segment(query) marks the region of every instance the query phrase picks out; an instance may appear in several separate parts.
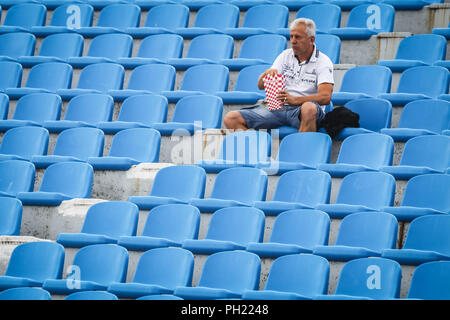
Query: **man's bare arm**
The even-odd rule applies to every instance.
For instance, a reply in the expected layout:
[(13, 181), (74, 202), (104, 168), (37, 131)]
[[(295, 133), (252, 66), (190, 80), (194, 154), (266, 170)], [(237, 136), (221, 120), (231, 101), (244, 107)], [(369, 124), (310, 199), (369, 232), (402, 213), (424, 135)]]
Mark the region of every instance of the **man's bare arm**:
[(258, 82), (257, 84), (259, 89), (262, 90), (264, 89), (264, 85), (263, 78), (267, 75), (271, 75), (278, 74), (278, 73), (277, 69), (271, 68), (270, 68), (265, 71), (265, 72), (261, 74), (258, 80)]

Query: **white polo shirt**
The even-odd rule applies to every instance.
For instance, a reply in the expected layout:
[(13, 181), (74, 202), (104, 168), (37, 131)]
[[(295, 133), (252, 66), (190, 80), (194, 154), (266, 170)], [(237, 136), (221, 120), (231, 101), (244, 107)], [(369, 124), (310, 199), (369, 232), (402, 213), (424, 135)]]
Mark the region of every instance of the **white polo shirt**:
[[(279, 74), (283, 74), (286, 78), (286, 91), (293, 96), (307, 96), (317, 94), (318, 90), (318, 86), (322, 83), (329, 83), (334, 84), (333, 69), (333, 64), (329, 58), (314, 46), (314, 50), (309, 60), (301, 63), (296, 58), (292, 49), (286, 49), (276, 58), (271, 68), (276, 68)], [(322, 105), (322, 109), (326, 108)]]

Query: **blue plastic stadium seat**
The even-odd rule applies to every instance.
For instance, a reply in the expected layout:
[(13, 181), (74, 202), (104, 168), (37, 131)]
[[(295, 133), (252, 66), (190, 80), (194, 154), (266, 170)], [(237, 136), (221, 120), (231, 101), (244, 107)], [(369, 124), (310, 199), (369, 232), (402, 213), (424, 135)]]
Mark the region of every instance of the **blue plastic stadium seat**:
[(46, 168), (50, 165), (58, 162), (71, 161), (87, 161), (88, 156), (100, 156), (103, 154), (104, 140), (104, 134), (100, 129), (94, 128), (81, 128), (75, 128), (64, 130), (58, 136), (53, 151), (52, 155), (33, 155), (30, 161), (34, 164), (36, 168)]
[(322, 170), (327, 172), (333, 177), (343, 177), (348, 174), (356, 172), (379, 170), (382, 166), (392, 165), (394, 149), (394, 140), (388, 135), (376, 133), (365, 133), (363, 134), (358, 134), (347, 137), (342, 143), (336, 163), (332, 164), (328, 163), (319, 164), (317, 167), (318, 170)]
[(222, 98), (224, 104), (256, 104), (259, 99), (265, 99), (265, 90), (260, 90), (257, 86), (257, 82), (260, 75), (272, 66), (268, 64), (260, 64), (245, 67), (238, 73), (234, 89), (233, 91), (216, 92), (216, 95)]
[(1, 292), (0, 293), (0, 300), (51, 300), (51, 296), (50, 296), (49, 292), (41, 288), (35, 287), (20, 287), (14, 288), (7, 289)]
[(253, 6), (246, 11), (242, 25), (241, 27), (225, 28), (223, 30), (226, 34), (230, 35), (235, 39), (242, 39), (254, 35), (272, 33), (277, 33), (278, 28), (283, 28), (287, 27), (289, 15), (289, 9), (283, 5), (273, 3), (271, 4), (262, 4)]
[(86, 66), (82, 69), (80, 74), (76, 88), (68, 89), (59, 89), (57, 92), (63, 100), (69, 100), (75, 96), (86, 93), (106, 93), (110, 90), (115, 90), (122, 89), (124, 80), (125, 72), (124, 68), (120, 65), (115, 63), (97, 63)]
[(304, 253), (312, 253), (312, 249), (317, 245), (327, 245), (329, 236), (330, 224), (330, 219), (327, 214), (319, 210), (301, 209), (295, 209), (282, 212), (275, 218), (270, 237), (268, 242), (251, 242), (247, 244), (246, 251), (252, 252), (259, 255), (262, 258), (276, 258), (284, 255)]
[(276, 58), (287, 46), (287, 41), (284, 36), (277, 34), (260, 34), (247, 37), (243, 41), (237, 58), (228, 59), (224, 59), (218, 62), (228, 67), (231, 70), (239, 70), (249, 65), (266, 64), (272, 64)]
[(392, 249), (396, 247), (398, 227), (398, 220), (391, 214), (383, 212), (358, 212), (349, 215), (343, 218), (339, 228), (338, 234), (334, 245), (323, 246), (319, 245), (313, 248), (313, 254), (324, 257), (329, 260), (340, 261), (346, 261), (358, 258), (381, 256), (383, 249)]
[(171, 121), (162, 123), (154, 123), (150, 126), (159, 131), (161, 135), (165, 136), (178, 135), (193, 135), (196, 130), (211, 128), (219, 129), (221, 127), (223, 110), (223, 103), (221, 98), (214, 95), (204, 94), (206, 95), (198, 95), (186, 96), (182, 98), (176, 103), (173, 115)]
[(438, 60), (433, 63), (434, 66), (439, 66), (444, 67), (448, 69), (450, 72), (450, 60)]
[[(22, 67), (20, 63), (9, 61), (0, 61), (0, 92), (4, 92), (5, 89), (10, 88), (16, 88), (21, 85), (22, 75)], [(6, 95), (2, 94), (2, 103), (4, 100), (5, 96)], [(0, 42), (1, 44), (1, 39)]]
[(61, 89), (66, 89), (71, 86), (73, 69), (69, 64), (58, 62), (45, 62), (34, 66), (30, 69), (26, 83), (24, 87), (6, 89), (5, 92), (11, 99), (17, 99), (27, 94), (43, 92), (46, 93), (55, 93)]
[(94, 37), (91, 41), (86, 55), (82, 56), (73, 56), (68, 58), (67, 62), (75, 68), (82, 68), (90, 64), (97, 63), (110, 62), (115, 63), (119, 58), (126, 57), (130, 57), (132, 52), (133, 39), (130, 35), (119, 33), (113, 33), (109, 34), (102, 34)]
[(69, 57), (78, 57), (82, 55), (84, 44), (84, 40), (82, 36), (77, 33), (58, 33), (49, 35), (43, 39), (37, 56), (31, 55), (19, 56), (17, 60), (21, 63), (23, 67), (31, 67), (37, 64), (47, 62), (60, 62), (67, 63)]
[(261, 262), (258, 256), (252, 253), (238, 250), (213, 253), (207, 258), (203, 266), (202, 272), (197, 286), (193, 287), (176, 287), (173, 295), (186, 299), (219, 299), (240, 298), (244, 291), (249, 290), (256, 290), (259, 285)]
[(448, 288), (450, 272), (450, 261), (436, 261), (422, 264), (416, 268), (412, 277), (409, 290), (407, 295), (407, 299), (439, 300), (446, 300), (450, 299), (450, 296)]
[[(9, 107), (9, 98), (6, 94), (2, 93), (0, 93), (0, 120), (4, 120), (8, 119)], [(1, 65), (0, 63), (0, 67), (1, 69)]]
[(18, 199), (9, 197), (0, 197), (0, 205), (1, 209), (0, 220), (0, 235), (4, 235), (19, 236), (21, 227), (22, 215), (22, 203)]
[(261, 243), (263, 239), (265, 224), (265, 217), (263, 212), (257, 208), (249, 207), (229, 207), (220, 209), (212, 214), (207, 233), (203, 239), (187, 239), (182, 242), (182, 248), (186, 249), (197, 254), (211, 254), (216, 252), (234, 250), (245, 250), (247, 245), (251, 242), (256, 242)]
[(426, 262), (441, 260), (450, 260), (450, 245), (448, 229), (450, 225), (450, 215), (427, 215), (416, 218), (410, 223), (405, 241), (401, 249), (385, 249), (382, 253), (382, 257), (394, 260), (403, 265), (419, 265)]
[(153, 295), (148, 295), (137, 298), (136, 300), (184, 300), (183, 298), (172, 295), (166, 294), (157, 294)]
[(141, 235), (135, 236), (120, 236), (117, 244), (130, 250), (139, 251), (144, 251), (161, 247), (181, 247), (183, 241), (187, 239), (197, 239), (200, 223), (200, 213), (197, 208), (186, 204), (168, 204), (155, 207), (149, 212)]
[(175, 29), (174, 31), (185, 39), (190, 39), (200, 35), (209, 34), (223, 33), (223, 30), (227, 28), (234, 28), (238, 27), (239, 14), (240, 12), (237, 6), (227, 3), (220, 3), (216, 4), (209, 4), (199, 9), (195, 17), (195, 21), (192, 27), (180, 27)]
[(349, 14), (346, 26), (339, 28), (330, 28), (327, 32), (338, 36), (342, 39), (349, 39), (356, 40), (369, 39), (372, 35), (376, 35), (381, 32), (393, 32), (395, 15), (395, 9), (390, 5), (382, 3), (370, 4), (362, 4), (354, 7)]
[(397, 128), (387, 128), (381, 129), (381, 133), (391, 136), (396, 141), (407, 141), (412, 138), (424, 135), (437, 135), (448, 128), (448, 120), (450, 117), (450, 102), (448, 101), (433, 99), (425, 99), (421, 100), (418, 100), (407, 103), (403, 108)]
[(448, 193), (450, 182), (450, 175), (446, 174), (426, 174), (412, 177), (407, 183), (400, 206), (395, 206), (391, 205), (382, 208), (383, 211), (388, 212), (396, 216), (399, 221), (410, 221), (420, 216), (432, 214), (448, 214), (450, 211), (450, 203)]
[(450, 39), (450, 21), (447, 28), (433, 28), (431, 31), (432, 34), (442, 35), (443, 36), (447, 39)]
[(367, 211), (382, 211), (387, 206), (391, 206), (394, 204), (395, 190), (395, 178), (388, 174), (383, 172), (357, 172), (345, 176), (342, 180), (335, 203), (331, 204), (321, 204), (316, 206), (316, 209), (324, 211), (328, 213), (332, 219), (340, 219), (351, 213)]
[(189, 7), (190, 10), (197, 11), (201, 9), (202, 7), (213, 4), (221, 4), (224, 2), (220, 0), (181, 0), (180, 2), (185, 5)]
[(66, 279), (46, 280), (43, 284), (43, 288), (53, 294), (70, 294), (75, 292), (84, 291), (100, 290), (105, 291), (112, 282), (125, 282), (126, 278), (128, 263), (128, 253), (126, 249), (115, 244), (98, 244), (84, 247), (78, 250), (74, 257), (72, 266), (77, 266), (71, 268)]
[(63, 246), (54, 242), (48, 241), (38, 241), (36, 242), (30, 242), (21, 244), (14, 248), (10, 257), (7, 268), (4, 275), (0, 277), (0, 290), (21, 287), (41, 287), (44, 281), (48, 279), (60, 279), (62, 276), (65, 252)]
[(34, 184), (35, 178), (35, 168), (33, 164), (27, 161), (19, 160), (5, 160), (0, 162), (0, 196), (5, 197), (16, 197), (18, 193), (22, 192), (26, 192), (33, 191)]
[(154, 35), (150, 35), (142, 39), (136, 56), (118, 58), (116, 62), (127, 68), (134, 68), (138, 66), (157, 63), (167, 63), (168, 58), (181, 58), (182, 56), (184, 44), (182, 37), (176, 34), (156, 34)]
[(49, 132), (45, 128), (32, 126), (21, 127), (13, 128), (5, 132), (0, 147), (0, 161), (7, 160), (30, 160), (33, 155), (46, 155), (49, 141)]
[(0, 61), (12, 61), (17, 62), (17, 59), (22, 56), (32, 56), (34, 55), (36, 40), (35, 36), (33, 34), (25, 32), (13, 32), (9, 33), (0, 35)]
[[(94, 9), (89, 3), (75, 2), (69, 1), (69, 3), (59, 3), (57, 7), (53, 11), (49, 24), (42, 26), (35, 25), (31, 26), (30, 31), (32, 33), (39, 37), (42, 37), (57, 33), (63, 33), (72, 32), (79, 28), (92, 26), (94, 13)], [(46, 3), (46, 7), (50, 9), (49, 5)]]
[(379, 60), (377, 64), (389, 67), (394, 72), (402, 72), (410, 67), (432, 65), (439, 60), (445, 60), (447, 42), (444, 36), (430, 34), (419, 34), (403, 38), (400, 42), (394, 59), (388, 60)]
[(46, 206), (58, 206), (62, 201), (77, 198), (90, 198), (93, 184), (93, 169), (89, 164), (81, 162), (59, 162), (51, 165), (45, 170), (39, 190), (34, 192), (22, 192), (18, 193), (17, 198), (22, 201), (23, 205)]
[(96, 300), (118, 300), (118, 297), (115, 295), (106, 291), (80, 291), (82, 292), (77, 292), (67, 295), (64, 300), (83, 300), (81, 301), (89, 300), (87, 301)]
[(57, 237), (56, 241), (65, 247), (73, 247), (78, 248), (90, 245), (97, 244), (117, 243), (120, 236), (135, 236), (137, 229), (139, 210), (135, 204), (125, 201), (107, 201), (97, 203), (89, 207), (85, 217), (83, 225), (80, 233), (59, 233)]
[(124, 129), (137, 128), (149, 128), (154, 123), (160, 123), (166, 121), (168, 109), (168, 102), (166, 97), (155, 94), (138, 94), (127, 97), (123, 102), (120, 109), (118, 117), (116, 121), (100, 121), (95, 125), (106, 134), (114, 134)]
[(365, 98), (374, 98), (383, 93), (389, 93), (391, 89), (392, 73), (389, 68), (384, 66), (370, 65), (364, 66), (357, 66), (346, 71), (343, 77), (340, 89), (338, 92), (333, 92), (332, 97), (333, 105), (342, 105), (354, 99)]
[(157, 130), (150, 128), (132, 128), (119, 131), (113, 137), (109, 153), (107, 156), (97, 157), (88, 157), (88, 162), (92, 165), (95, 170), (127, 170), (133, 165), (141, 163), (150, 163), (159, 161), (159, 156), (161, 140), (161, 136)]
[(215, 160), (200, 160), (197, 164), (205, 169), (209, 173), (217, 173), (225, 169), (237, 167), (250, 167), (254, 166), (259, 162), (267, 162), (270, 156), (271, 148), (271, 137), (266, 131), (246, 130), (248, 131), (240, 131), (226, 134), (222, 142), (222, 147), (219, 154)]
[(423, 8), (425, 6), (427, 6), (434, 3), (442, 3), (445, 1), (441, 0), (384, 0), (382, 1), (391, 5), (397, 10), (419, 10)]
[(201, 212), (214, 212), (219, 209), (227, 207), (238, 206), (251, 206), (256, 201), (260, 201), (265, 200), (266, 195), (268, 178), (265, 172), (259, 169), (242, 167), (236, 167), (223, 170), (217, 174), (210, 197), (205, 199), (194, 199), (190, 201), (190, 204), (198, 207)]
[(137, 298), (142, 296), (158, 294), (172, 294), (176, 287), (181, 286), (190, 286), (192, 281), (194, 265), (194, 255), (187, 250), (180, 248), (155, 248), (143, 253), (139, 259), (135, 274), (131, 282), (123, 283), (120, 282), (112, 283), (108, 286), (108, 291), (122, 298)]
[(363, 258), (347, 261), (344, 265), (340, 273), (337, 286), (334, 294), (315, 296), (315, 300), (387, 300), (399, 298), (401, 278), (402, 278), (402, 270), (400, 265), (396, 262), (388, 259), (375, 257)]
[(0, 27), (0, 33), (17, 32), (29, 32), (32, 26), (44, 26), (47, 12), (47, 8), (43, 4), (37, 3), (19, 3), (9, 8), (4, 19), (3, 23)]
[(160, 2), (156, 5), (151, 7), (148, 13), (144, 26), (141, 27), (137, 26), (130, 27), (125, 30), (125, 32), (133, 36), (133, 38), (143, 38), (151, 35), (169, 33), (173, 33), (178, 28), (183, 28), (188, 27), (189, 15), (189, 8), (181, 3), (167, 2), (168, 3)]
[(160, 93), (168, 98), (169, 103), (176, 103), (182, 98), (189, 95), (210, 94), (214, 94), (219, 91), (228, 91), (229, 70), (226, 66), (219, 64), (203, 64), (190, 67), (184, 73), (182, 81), (179, 90), (171, 91), (163, 91)]
[(437, 66), (420, 66), (409, 68), (402, 72), (398, 84), (397, 91), (394, 93), (380, 93), (377, 97), (390, 100), (393, 106), (403, 106), (412, 101), (424, 99), (436, 99), (440, 94), (444, 94), (448, 92), (449, 76), (450, 71), (443, 67)]
[(444, 173), (447, 168), (450, 167), (450, 136), (438, 135), (418, 136), (409, 140), (405, 143), (399, 165), (395, 166), (389, 166), (381, 167), (380, 171), (386, 172), (392, 175), (397, 179), (403, 179), (407, 180), (417, 175), (433, 173)]
[(341, 43), (341, 39), (335, 35), (323, 33), (324, 34), (316, 34), (315, 44), (319, 50), (329, 57), (333, 64), (339, 64), (340, 59)]
[(280, 257), (274, 260), (270, 269), (266, 284), (263, 290), (248, 290), (243, 292), (242, 300), (311, 300), (315, 296), (319, 294), (325, 294), (328, 289), (328, 281), (330, 270), (329, 262), (325, 259), (318, 256), (307, 254), (293, 254)]
[(175, 67), (167, 64), (148, 64), (146, 65), (141, 65), (135, 68), (131, 73), (128, 83), (127, 89), (112, 90), (108, 90), (108, 94), (112, 96), (115, 101), (121, 101), (131, 96), (141, 94), (159, 94), (163, 91), (170, 91), (174, 89), (176, 73)]
[(177, 165), (163, 168), (157, 172), (155, 178), (151, 191), (148, 196), (132, 196), (128, 198), (128, 201), (135, 203), (142, 210), (146, 210), (151, 209), (159, 205), (188, 203), (191, 199), (196, 198), (200, 199), (204, 197), (206, 178), (206, 173), (204, 169), (198, 166), (184, 165)]
[(309, 169), (315, 169), (318, 164), (330, 162), (332, 141), (329, 135), (318, 132), (297, 132), (289, 135), (282, 139), (279, 148), (276, 160), (271, 162), (258, 162), (256, 167), (264, 170), (269, 174), (277, 174), (279, 175), (292, 170)]

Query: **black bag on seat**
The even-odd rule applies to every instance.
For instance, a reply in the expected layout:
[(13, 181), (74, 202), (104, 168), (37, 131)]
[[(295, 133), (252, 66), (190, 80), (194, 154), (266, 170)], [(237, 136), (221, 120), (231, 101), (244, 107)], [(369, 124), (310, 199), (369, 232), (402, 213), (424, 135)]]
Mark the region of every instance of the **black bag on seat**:
[(359, 114), (353, 112), (349, 109), (345, 107), (341, 106), (335, 108), (331, 111), (326, 114), (324, 118), (320, 123), (320, 127), (325, 129), (331, 138), (335, 138), (343, 128), (348, 127), (360, 127), (359, 120)]

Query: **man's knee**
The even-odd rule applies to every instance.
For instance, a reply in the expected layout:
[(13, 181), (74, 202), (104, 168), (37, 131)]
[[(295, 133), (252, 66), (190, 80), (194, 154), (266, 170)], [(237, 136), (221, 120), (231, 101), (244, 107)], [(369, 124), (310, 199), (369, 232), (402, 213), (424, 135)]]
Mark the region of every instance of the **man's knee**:
[(318, 110), (317, 105), (311, 102), (305, 102), (301, 107), (301, 118), (305, 120), (315, 120), (317, 116)]
[(227, 129), (233, 129), (237, 127), (235, 126), (239, 126), (246, 125), (246, 123), (244, 119), (239, 111), (231, 111), (227, 113), (224, 118), (224, 123)]

